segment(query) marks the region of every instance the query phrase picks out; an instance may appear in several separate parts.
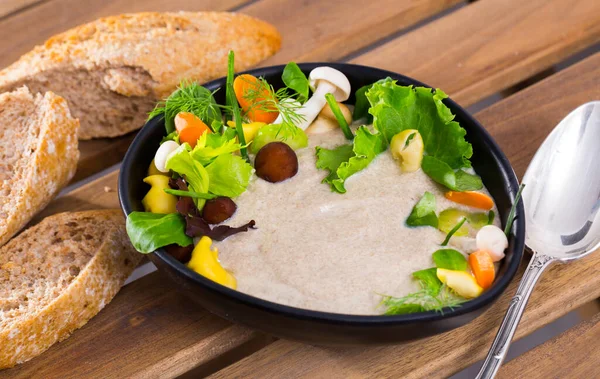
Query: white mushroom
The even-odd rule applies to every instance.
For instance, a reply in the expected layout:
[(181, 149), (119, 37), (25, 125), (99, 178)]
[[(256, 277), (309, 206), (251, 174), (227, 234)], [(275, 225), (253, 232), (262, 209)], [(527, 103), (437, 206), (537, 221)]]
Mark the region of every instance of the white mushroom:
[(494, 262), (499, 261), (505, 257), (504, 251), (508, 246), (508, 239), (502, 230), (496, 226), (492, 225), (486, 225), (479, 230), (476, 236), (476, 241), (477, 249), (489, 252)]
[[(300, 108), (296, 112), (305, 118), (297, 126), (304, 130), (312, 123), (323, 108), (327, 102), (325, 96), (326, 94), (331, 93), (337, 102), (343, 102), (349, 98), (351, 89), (350, 83), (347, 77), (340, 71), (330, 67), (322, 66), (312, 70), (309, 75), (309, 82), (311, 87), (314, 88), (314, 92), (310, 99)], [(282, 123), (281, 115), (280, 115), (273, 123)]]
[(170, 140), (163, 143), (158, 149), (155, 155), (154, 162), (157, 169), (161, 172), (166, 173), (170, 171), (165, 167), (168, 156), (180, 146), (174, 141)]
[[(328, 132), (339, 128), (339, 124), (329, 105), (330, 104), (326, 104), (318, 115), (318, 116), (310, 125), (306, 130), (306, 133), (311, 134), (319, 134)], [(350, 110), (344, 104), (338, 103), (339, 108), (345, 119), (348, 124), (352, 124), (352, 115)]]

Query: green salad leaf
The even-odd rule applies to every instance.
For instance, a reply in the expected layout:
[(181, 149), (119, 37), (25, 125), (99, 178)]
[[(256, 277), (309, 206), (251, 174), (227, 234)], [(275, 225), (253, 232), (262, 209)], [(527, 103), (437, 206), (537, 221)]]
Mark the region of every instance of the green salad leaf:
[(468, 268), (468, 264), (466, 259), (461, 253), (456, 250), (452, 249), (440, 249), (433, 253), (433, 260), (437, 268), (447, 269), (449, 270), (466, 271)]
[(177, 131), (173, 131), (164, 137), (163, 138), (160, 143), (162, 145), (164, 142), (169, 141), (173, 141), (179, 144), (179, 134)]
[(191, 154), (193, 158), (205, 166), (213, 161), (217, 157), (224, 154), (229, 154), (241, 149), (242, 145), (238, 143), (235, 137), (231, 138), (227, 135), (223, 135), (215, 133), (204, 133), (199, 139)]
[(422, 159), (421, 167), (426, 174), (432, 179), (438, 183), (443, 185), (448, 188), (455, 191), (461, 191), (478, 190), (483, 188), (483, 184), (479, 176), (470, 174), (462, 170), (455, 171), (446, 163), (432, 156), (426, 155)]
[(291, 89), (298, 93), (298, 101), (303, 104), (307, 101), (309, 93), (309, 82), (306, 76), (295, 62), (289, 62), (285, 67), (283, 71), (282, 78), (283, 81), (286, 86)]
[(220, 196), (224, 196), (232, 198), (240, 195), (245, 191), (254, 170), (252, 166), (239, 156), (231, 154), (224, 154), (218, 156), (213, 162), (206, 166), (206, 171), (210, 179), (210, 183), (208, 188), (208, 192)]
[(149, 114), (149, 119), (161, 115), (164, 117), (166, 131), (169, 134), (175, 131), (174, 119), (178, 112), (188, 112), (192, 113), (198, 117), (208, 125), (211, 126), (213, 122), (221, 120), (221, 108), (214, 99), (213, 92), (195, 82), (186, 81), (182, 81), (179, 86), (166, 100), (159, 102), (155, 108)]
[(421, 282), (422, 286), (430, 291), (432, 295), (437, 296), (442, 288), (442, 283), (437, 276), (437, 268), (433, 267), (435, 268), (431, 268), (417, 271), (412, 274), (414, 278)]
[[(345, 181), (353, 174), (366, 168), (369, 164), (377, 155), (386, 150), (387, 145), (381, 134), (377, 133), (373, 134), (364, 126), (362, 126), (357, 129), (352, 145), (342, 145), (334, 149), (316, 148), (317, 161), (316, 164), (317, 168), (329, 170), (329, 175), (321, 182), (330, 184), (332, 190), (341, 193), (346, 193)], [(351, 153), (348, 146), (352, 148)]]
[[(200, 193), (206, 193), (209, 189), (209, 174), (202, 164), (193, 158), (191, 152), (190, 153), (191, 147), (186, 143), (185, 143), (172, 152), (169, 156), (166, 162), (166, 168), (184, 176), (188, 184), (190, 191)], [(194, 202), (200, 211), (204, 205), (206, 200), (198, 198), (194, 198)]]
[(172, 188), (167, 188), (163, 189), (163, 191), (168, 194), (175, 195), (173, 196), (185, 197), (198, 198), (208, 200), (213, 199), (217, 197), (218, 196), (213, 194), (207, 193), (200, 193), (189, 191), (170, 189)]
[(438, 89), (433, 92), (430, 88), (397, 85), (395, 81), (378, 81), (367, 91), (366, 95), (371, 105), (369, 111), (374, 117), (374, 127), (385, 136), (388, 143), (395, 134), (407, 129), (418, 129), (423, 139), (427, 155), (434, 157), (455, 169), (465, 167), (470, 167), (469, 159), (473, 153), (471, 144), (465, 140), (466, 130), (453, 120), (454, 116), (442, 100), (448, 97), (444, 92)]
[(192, 239), (185, 234), (185, 221), (183, 217), (177, 213), (167, 214), (158, 214), (147, 212), (133, 212), (128, 215), (126, 222), (126, 230), (132, 244), (137, 251), (145, 254), (153, 252), (157, 249), (172, 244), (176, 244), (180, 246), (188, 246), (193, 243)]
[(423, 196), (412, 209), (411, 213), (407, 219), (406, 224), (413, 227), (420, 226), (427, 226), (438, 227), (438, 218), (436, 214), (436, 200), (434, 195), (429, 192), (425, 192)]
[(260, 129), (251, 144), (251, 150), (254, 155), (266, 144), (277, 141), (284, 142), (294, 150), (297, 150), (308, 146), (308, 138), (304, 131), (293, 124), (287, 123), (281, 124), (270, 124), (265, 126)]
[(354, 120), (365, 119), (368, 124), (372, 123), (373, 117), (369, 112), (370, 105), (369, 101), (366, 96), (366, 92), (374, 85), (370, 84), (362, 87), (358, 89), (355, 93), (355, 105), (352, 116)]

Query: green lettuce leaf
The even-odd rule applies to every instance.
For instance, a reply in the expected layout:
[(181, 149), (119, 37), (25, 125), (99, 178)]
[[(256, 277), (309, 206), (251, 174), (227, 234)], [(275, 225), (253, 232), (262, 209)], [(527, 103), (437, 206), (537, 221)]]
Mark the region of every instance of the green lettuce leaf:
[(438, 227), (438, 218), (436, 214), (436, 200), (434, 195), (429, 192), (425, 192), (423, 196), (417, 203), (413, 208), (409, 216), (406, 221), (406, 225), (414, 227), (419, 226), (427, 226)]
[(289, 62), (285, 67), (282, 74), (282, 79), (285, 85), (298, 93), (298, 101), (303, 104), (307, 101), (309, 93), (309, 82), (306, 76), (295, 62)]
[(252, 166), (239, 156), (231, 154), (224, 154), (218, 156), (215, 160), (206, 167), (206, 171), (210, 179), (210, 183), (208, 188), (208, 192), (220, 196), (224, 196), (232, 198), (240, 195), (245, 191), (254, 170)]
[[(191, 147), (186, 143), (185, 143), (172, 152), (169, 156), (165, 164), (166, 168), (184, 176), (188, 184), (189, 190), (193, 192), (204, 193), (208, 192), (209, 188), (209, 174), (202, 164), (193, 158), (191, 152), (190, 153)], [(194, 198), (194, 202), (200, 211), (207, 200), (198, 198)]]
[(380, 133), (372, 134), (366, 127), (362, 126), (357, 129), (352, 145), (344, 145), (338, 147), (334, 149), (326, 149), (318, 147), (316, 149), (317, 160), (316, 164), (317, 168), (329, 170), (329, 174), (322, 182), (330, 184), (332, 190), (341, 193), (345, 193), (346, 191), (344, 184), (347, 178), (359, 171), (364, 170), (377, 155), (386, 150), (387, 144), (383, 137)]
[(445, 163), (454, 169), (471, 166), (469, 159), (473, 153), (471, 144), (465, 140), (466, 131), (457, 122), (453, 120), (454, 116), (442, 100), (448, 97), (444, 92), (438, 89), (433, 93), (431, 89), (423, 87), (400, 86), (394, 81), (381, 81), (376, 83), (367, 91), (366, 95), (371, 104), (369, 112), (374, 116), (374, 128), (384, 135), (388, 143), (394, 135), (406, 129), (417, 129), (423, 138), (426, 153)]
[(297, 150), (308, 146), (308, 138), (304, 131), (293, 124), (284, 123), (282, 124), (270, 124), (265, 126), (260, 129), (251, 144), (251, 150), (254, 155), (265, 145), (271, 142), (278, 141), (284, 142), (294, 150)]
[(457, 191), (461, 191), (478, 190), (483, 188), (483, 184), (479, 176), (470, 174), (462, 170), (455, 171), (446, 163), (432, 156), (427, 155), (423, 157), (421, 167), (426, 174), (432, 179), (438, 183), (443, 185), (452, 190)]
[(193, 158), (205, 166), (213, 161), (217, 157), (224, 154), (228, 154), (240, 150), (242, 146), (237, 141), (235, 138), (229, 138), (229, 135), (223, 135), (215, 133), (204, 133), (199, 139), (191, 154)]
[(431, 292), (432, 296), (437, 296), (442, 288), (442, 283), (437, 276), (437, 268), (431, 268), (417, 271), (412, 274), (415, 279), (419, 281), (422, 287), (423, 288)]
[(433, 253), (433, 259), (436, 266), (438, 268), (461, 271), (466, 271), (468, 268), (468, 264), (466, 259), (461, 253), (456, 250), (452, 249), (440, 249)]
[(146, 212), (133, 212), (128, 215), (126, 222), (126, 230), (132, 244), (137, 251), (145, 254), (153, 252), (159, 248), (172, 244), (176, 244), (180, 246), (188, 246), (193, 243), (193, 240), (185, 234), (185, 221), (183, 217), (177, 213), (167, 214), (157, 214)]

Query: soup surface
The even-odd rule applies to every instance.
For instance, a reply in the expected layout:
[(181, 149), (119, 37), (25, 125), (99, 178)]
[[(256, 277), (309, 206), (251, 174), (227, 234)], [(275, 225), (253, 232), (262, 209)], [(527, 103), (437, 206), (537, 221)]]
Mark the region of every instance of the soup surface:
[[(411, 278), (414, 271), (432, 267), (432, 255), (446, 235), (433, 227), (406, 227), (405, 222), (413, 207), (427, 190), (436, 196), (438, 212), (448, 208), (469, 209), (444, 198), (444, 189), (431, 180), (422, 170), (412, 173), (403, 173), (388, 151), (381, 154), (365, 169), (347, 180), (345, 194), (331, 192), (330, 186), (320, 183), (327, 173), (315, 167), (315, 146), (331, 148), (346, 142), (339, 130), (325, 134), (309, 135), (309, 147), (298, 151), (299, 169), (297, 175), (286, 181), (273, 184), (257, 178), (250, 184), (246, 192), (236, 199), (237, 213), (226, 223), (233, 226), (240, 225), (252, 219), (256, 221), (257, 229), (235, 235), (221, 242), (215, 242), (221, 263), (236, 276), (239, 291), (267, 300), (300, 308), (338, 313), (371, 315), (382, 313), (378, 306), (382, 295), (402, 296), (419, 289)], [(459, 251), (462, 244), (471, 244), (473, 240), (467, 237), (453, 237), (451, 242)], [(499, 225), (498, 216), (493, 224)]]

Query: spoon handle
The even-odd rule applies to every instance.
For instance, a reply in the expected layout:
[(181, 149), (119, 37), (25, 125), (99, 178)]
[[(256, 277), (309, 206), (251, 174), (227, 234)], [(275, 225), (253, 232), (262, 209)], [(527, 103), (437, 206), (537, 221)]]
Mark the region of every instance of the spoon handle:
[(514, 297), (510, 301), (508, 309), (490, 350), (477, 376), (477, 379), (489, 379), (494, 378), (504, 359), (530, 296), (536, 283), (543, 272), (555, 259), (547, 255), (541, 254), (534, 252), (531, 260), (522, 278), (519, 286)]

